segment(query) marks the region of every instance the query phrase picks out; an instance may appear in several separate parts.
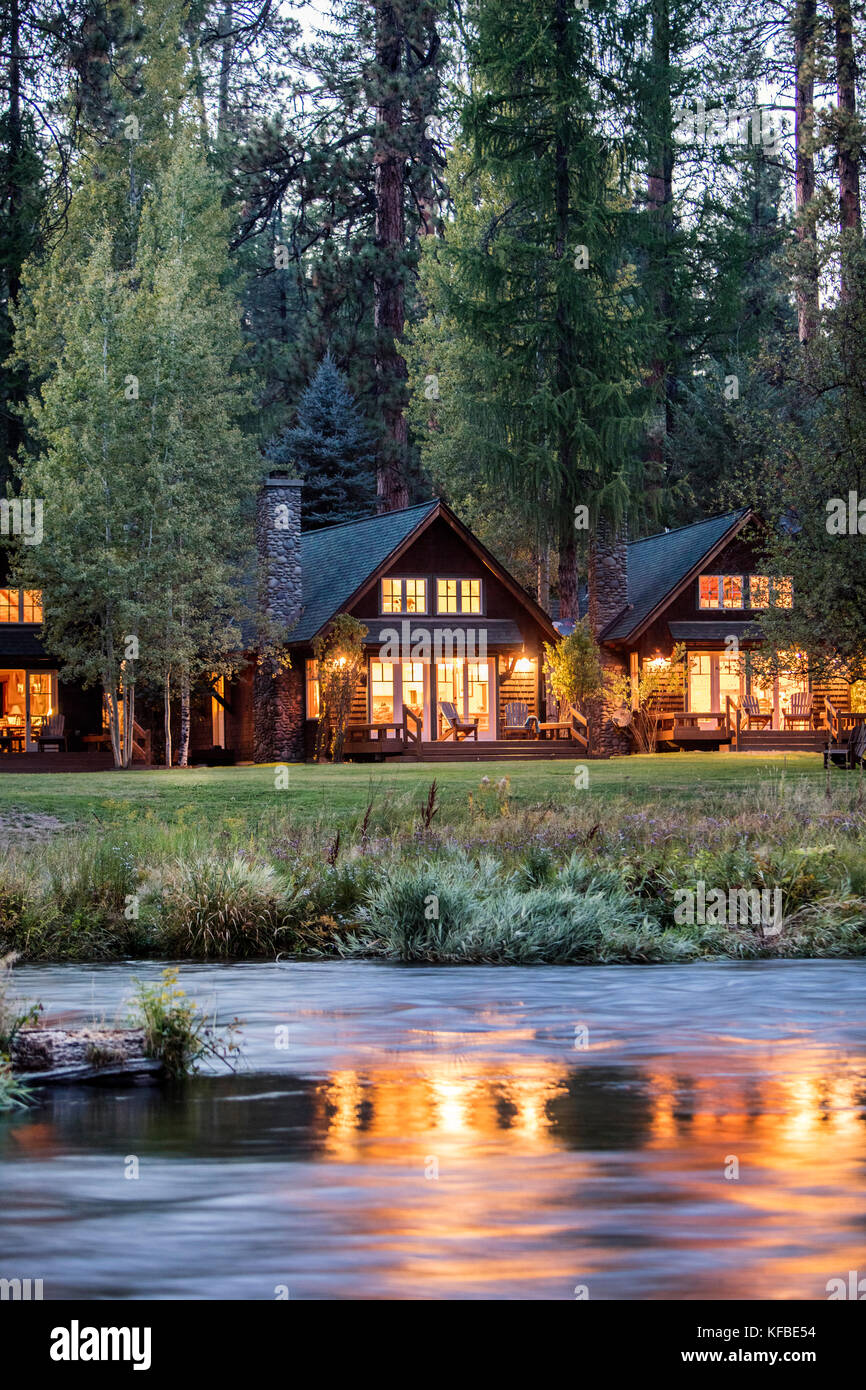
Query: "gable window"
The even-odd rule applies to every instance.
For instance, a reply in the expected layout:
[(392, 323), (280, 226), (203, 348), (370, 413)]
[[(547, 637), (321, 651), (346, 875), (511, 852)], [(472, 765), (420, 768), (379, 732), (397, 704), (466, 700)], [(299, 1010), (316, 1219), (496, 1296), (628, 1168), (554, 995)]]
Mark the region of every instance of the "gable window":
[(701, 575), (699, 581), (699, 608), (704, 609), (742, 609), (744, 605), (744, 575)]
[(793, 608), (793, 586), (791, 577), (782, 577), (749, 575), (749, 588), (750, 606), (754, 609), (766, 609), (770, 607)]
[(481, 614), (481, 579), (437, 579), (437, 611), (441, 614)]
[(0, 589), (0, 623), (40, 623), (43, 619), (41, 590), (32, 590)]
[(427, 613), (427, 587), (425, 578), (383, 578), (382, 583), (382, 613)]
[(750, 574), (746, 575), (702, 575), (699, 579), (699, 609), (738, 609), (751, 608), (757, 610), (772, 607), (791, 608), (793, 604), (793, 587), (792, 578)]

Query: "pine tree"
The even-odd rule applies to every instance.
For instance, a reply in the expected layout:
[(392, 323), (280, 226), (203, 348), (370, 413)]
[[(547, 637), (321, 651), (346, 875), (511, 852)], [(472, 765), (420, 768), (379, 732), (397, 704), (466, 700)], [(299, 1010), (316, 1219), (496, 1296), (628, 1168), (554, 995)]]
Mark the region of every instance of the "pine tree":
[(312, 381), (301, 397), (296, 425), (283, 431), (266, 452), (274, 466), (294, 469), (304, 482), (302, 524), (305, 530), (353, 520), (370, 512), (375, 503), (375, 446), (371, 433), (349, 389), (345, 378), (328, 353), (321, 363)]
[[(504, 7), (496, 0), (482, 0), (473, 7), (474, 30), (470, 50), (472, 84), (463, 119), (472, 162), (455, 191), (456, 222), (430, 253), (439, 264), (431, 318), (443, 315), (466, 341), (476, 386), (473, 408), (485, 469), (532, 506), (558, 550), (561, 615), (577, 618), (576, 506), (619, 518), (637, 492), (638, 438), (641, 415), (640, 326), (624, 237), (626, 202), (617, 192), (617, 161), (599, 120), (598, 86), (602, 79), (592, 22), (580, 9), (561, 0), (530, 0), (518, 7)], [(437, 363), (430, 359), (424, 377), (437, 375)]]

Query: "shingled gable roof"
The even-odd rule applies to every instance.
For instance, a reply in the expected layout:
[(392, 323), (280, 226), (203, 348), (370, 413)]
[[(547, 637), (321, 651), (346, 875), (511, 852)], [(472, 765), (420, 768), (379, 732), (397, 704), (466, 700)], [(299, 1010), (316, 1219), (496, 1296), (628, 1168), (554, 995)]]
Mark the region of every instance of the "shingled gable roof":
[(753, 514), (749, 507), (633, 542), (628, 545), (628, 586), (629, 606), (600, 634), (604, 643), (634, 641), (660, 610), (670, 603), (702, 566), (736, 534)]
[(302, 609), (300, 620), (288, 635), (288, 644), (308, 644), (336, 614), (347, 610), (375, 580), (386, 564), (396, 558), (437, 516), (441, 516), (467, 543), (525, 606), (552, 641), (558, 637), (548, 616), (481, 544), (440, 499), (433, 500), (413, 507), (303, 533), (301, 537)]

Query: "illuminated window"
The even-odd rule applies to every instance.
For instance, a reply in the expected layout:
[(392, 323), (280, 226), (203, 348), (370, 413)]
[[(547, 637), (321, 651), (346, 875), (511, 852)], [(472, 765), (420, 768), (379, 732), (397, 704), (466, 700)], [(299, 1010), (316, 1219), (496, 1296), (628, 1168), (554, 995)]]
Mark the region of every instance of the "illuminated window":
[(480, 580), (472, 579), (470, 580), (461, 580), (461, 612), (473, 614), (481, 613)]
[(743, 575), (702, 575), (699, 579), (699, 608), (704, 609), (736, 609), (744, 607), (745, 580)]
[(405, 579), (405, 611), (409, 613), (426, 613), (426, 579)]
[(385, 578), (382, 582), (382, 613), (402, 613), (402, 581)]
[(42, 592), (37, 590), (20, 591), (16, 589), (0, 589), (0, 622), (13, 623), (23, 622), (32, 623), (41, 623), (43, 618), (42, 605)]
[(749, 580), (749, 590), (750, 606), (754, 609), (765, 609), (769, 607), (770, 583), (768, 576), (750, 575)]
[(437, 584), (437, 612), (447, 614), (481, 614), (481, 579), (438, 579)]
[(744, 606), (743, 591), (743, 575), (738, 575), (722, 577), (723, 593), (723, 607), (727, 609), (739, 609)]
[(437, 584), (437, 609), (439, 613), (458, 613), (458, 580), (448, 580), (438, 579)]
[(424, 706), (424, 666), (422, 662), (403, 662), (402, 667), (402, 695), (403, 703), (410, 708), (418, 718), (423, 718)]
[(382, 582), (382, 613), (427, 613), (426, 595), (426, 580), (419, 578), (395, 579), (386, 577)]
[(721, 592), (719, 576), (702, 575), (699, 581), (699, 607), (704, 608), (717, 608), (721, 606)]
[(42, 606), (42, 593), (38, 590), (25, 590), (23, 594), (22, 621), (37, 623), (42, 622), (43, 617)]
[(750, 575), (749, 582), (750, 606), (755, 609), (766, 609), (770, 607), (793, 608), (793, 586), (791, 577), (774, 577)]
[(309, 658), (305, 663), (306, 669), (306, 714), (308, 719), (318, 718), (320, 714), (320, 689), (318, 669), (318, 661)]
[(394, 723), (394, 665), (390, 662), (372, 661), (370, 671), (371, 711), (371, 722), (376, 724)]
[(793, 607), (793, 580), (789, 577), (780, 577), (773, 580), (772, 584), (773, 604), (776, 607), (789, 609)]

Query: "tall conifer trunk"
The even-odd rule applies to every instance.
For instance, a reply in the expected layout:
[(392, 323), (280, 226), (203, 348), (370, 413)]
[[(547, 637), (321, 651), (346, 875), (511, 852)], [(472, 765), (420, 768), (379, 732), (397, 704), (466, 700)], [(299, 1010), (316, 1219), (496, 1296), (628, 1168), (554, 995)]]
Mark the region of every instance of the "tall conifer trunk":
[(794, 21), (795, 91), (795, 204), (798, 223), (796, 235), (801, 246), (797, 278), (798, 328), (800, 342), (805, 345), (814, 334), (818, 308), (818, 276), (815, 226), (811, 216), (815, 193), (815, 172), (813, 148), (814, 128), (814, 87), (816, 18), (816, 0), (798, 0)]
[(851, 0), (833, 0), (837, 97), (838, 109), (837, 160), (839, 186), (840, 233), (842, 238), (841, 261), (841, 294), (844, 300), (849, 297), (846, 234), (860, 236), (861, 226), (859, 161), (860, 149), (854, 138), (854, 128), (856, 124), (856, 91), (857, 69), (854, 47)]
[(655, 286), (654, 306), (659, 342), (658, 349), (650, 369), (650, 383), (659, 408), (659, 423), (648, 439), (648, 457), (659, 466), (664, 462), (664, 439), (672, 432), (674, 379), (672, 368), (671, 326), (673, 315), (673, 185), (674, 151), (671, 82), (671, 32), (669, 0), (655, 0), (652, 13), (652, 33), (653, 103), (651, 107), (647, 178), (647, 207), (655, 235), (653, 251)]
[(407, 366), (397, 346), (403, 332), (404, 312), (403, 262), (405, 246), (404, 157), (401, 148), (403, 112), (400, 91), (401, 48), (401, 18), (398, 5), (390, 0), (376, 0), (376, 56), (379, 69), (380, 99), (377, 109), (378, 147), (375, 156), (375, 240), (377, 255), (375, 286), (374, 322), (377, 340), (376, 351), (377, 397), (383, 430), (377, 458), (377, 493), (379, 513), (407, 507), (409, 498), (406, 475), (407, 425), (405, 415)]

